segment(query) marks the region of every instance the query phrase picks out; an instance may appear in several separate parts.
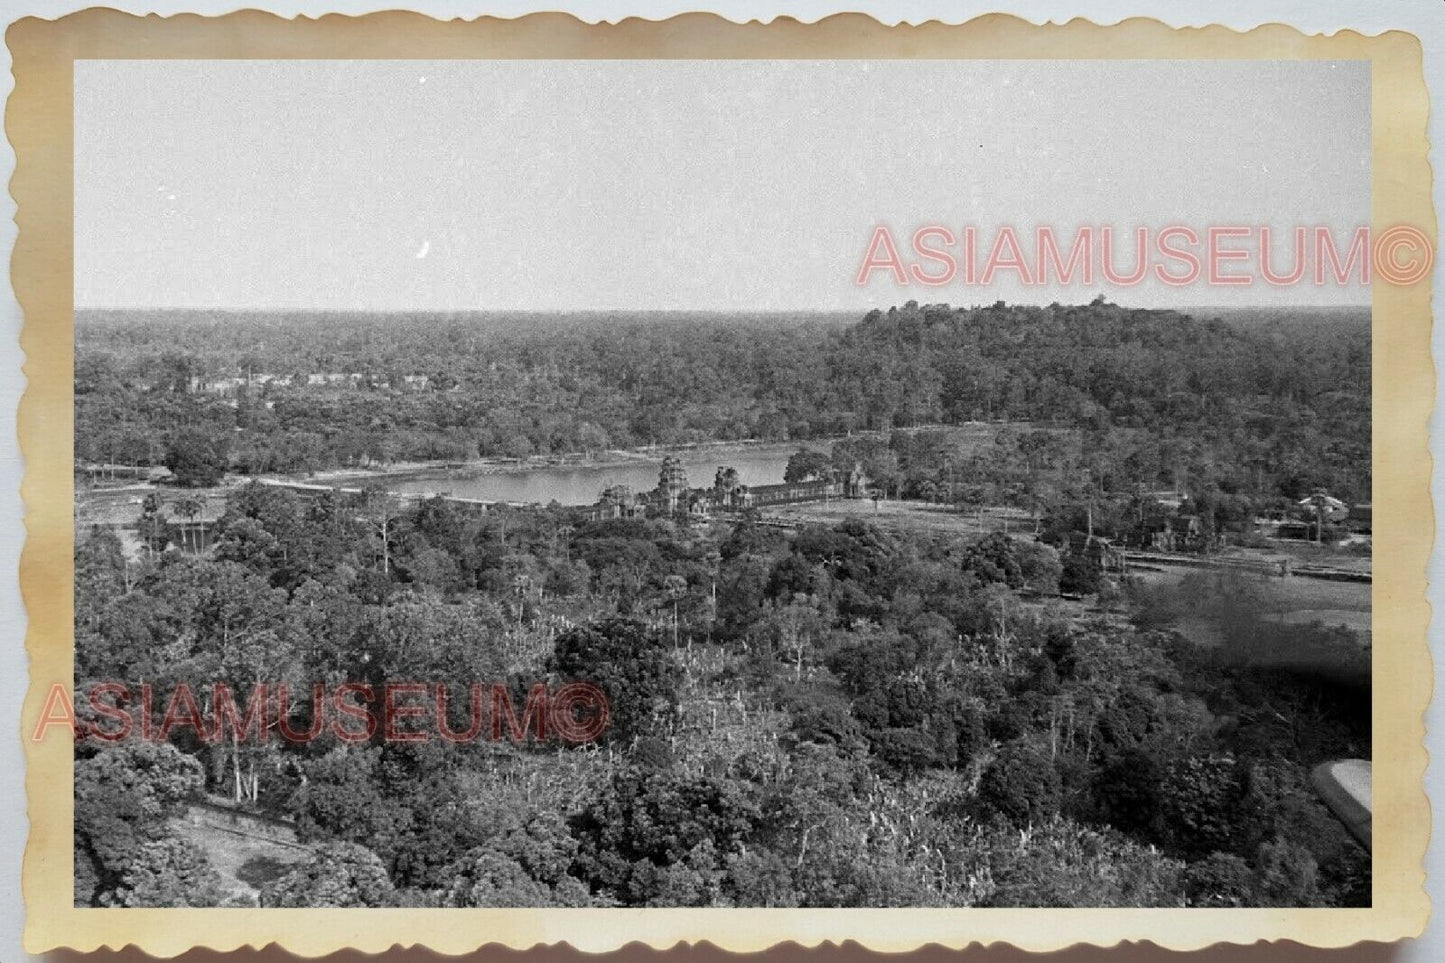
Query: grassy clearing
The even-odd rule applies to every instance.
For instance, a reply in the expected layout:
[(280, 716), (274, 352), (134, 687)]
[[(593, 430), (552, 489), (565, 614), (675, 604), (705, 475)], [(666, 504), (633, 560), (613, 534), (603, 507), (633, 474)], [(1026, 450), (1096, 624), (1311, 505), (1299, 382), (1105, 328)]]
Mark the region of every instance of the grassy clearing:
[(184, 818), (173, 822), (173, 830), (176, 836), (200, 848), (217, 871), (228, 896), (255, 897), (265, 884), (285, 874), (291, 866), (308, 855), (308, 849), (293, 844), (289, 845), (228, 831), (210, 825), (198, 825)]
[(1279, 578), (1231, 572), (1191, 570), (1182, 573), (1152, 572), (1134, 582), (1130, 592), (1136, 622), (1145, 628), (1173, 628), (1192, 641), (1215, 651), (1218, 657), (1243, 664), (1287, 669), (1367, 686), (1370, 678), (1370, 584), (1328, 581), (1297, 577)]
[(996, 531), (1022, 535), (1033, 535), (1034, 519), (1021, 512), (1000, 507), (962, 513), (950, 506), (910, 500), (882, 500), (875, 506), (871, 499), (836, 499), (828, 502), (810, 502), (768, 508), (764, 513), (765, 519), (792, 525), (817, 524), (834, 525), (849, 519), (861, 519), (884, 529), (907, 532), (936, 532), (960, 535), (983, 535)]

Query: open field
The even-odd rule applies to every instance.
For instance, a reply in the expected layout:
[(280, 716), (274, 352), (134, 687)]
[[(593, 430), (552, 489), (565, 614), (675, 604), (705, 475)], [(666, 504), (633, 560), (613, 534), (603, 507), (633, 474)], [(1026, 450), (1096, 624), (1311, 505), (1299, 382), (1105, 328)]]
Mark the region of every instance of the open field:
[(288, 871), (291, 865), (304, 860), (311, 852), (308, 848), (297, 844), (270, 840), (259, 836), (231, 831), (209, 823), (197, 823), (183, 818), (172, 821), (174, 835), (192, 844), (204, 853), (220, 877), (228, 896), (253, 897), (259, 895), (260, 887)]
[(1230, 638), (1246, 636), (1267, 650), (1279, 635), (1288, 634), (1283, 627), (1318, 624), (1327, 629), (1346, 628), (1357, 634), (1359, 643), (1367, 646), (1371, 639), (1372, 587), (1371, 583), (1327, 580), (1296, 576), (1283, 577), (1174, 567), (1133, 572), (1130, 579), (1144, 593), (1141, 597), (1163, 622), (1198, 644), (1213, 647), (1227, 645)]
[(832, 525), (851, 519), (861, 519), (886, 529), (904, 532), (936, 532), (956, 534), (986, 534), (997, 531), (1030, 536), (1036, 528), (1033, 516), (1021, 510), (997, 507), (964, 513), (950, 506), (910, 500), (885, 500), (875, 503), (867, 499), (837, 499), (826, 502), (812, 502), (771, 507), (762, 515), (766, 522), (791, 527), (813, 524)]
[(1266, 547), (1230, 546), (1221, 553), (1226, 556), (1273, 561), (1288, 559), (1292, 567), (1311, 566), (1366, 573), (1373, 571), (1371, 552), (1354, 550), (1289, 539), (1271, 539)]
[[(1286, 577), (1242, 575), (1264, 587), (1271, 602), (1269, 614), (1287, 621), (1299, 621), (1297, 617), (1285, 618), (1295, 613), (1311, 611), (1331, 611), (1364, 616), (1363, 627), (1368, 629), (1368, 617), (1371, 610), (1371, 584), (1364, 582), (1338, 582), (1295, 576)], [(1148, 586), (1178, 585), (1188, 576), (1203, 570), (1182, 567), (1132, 571), (1131, 576)]]

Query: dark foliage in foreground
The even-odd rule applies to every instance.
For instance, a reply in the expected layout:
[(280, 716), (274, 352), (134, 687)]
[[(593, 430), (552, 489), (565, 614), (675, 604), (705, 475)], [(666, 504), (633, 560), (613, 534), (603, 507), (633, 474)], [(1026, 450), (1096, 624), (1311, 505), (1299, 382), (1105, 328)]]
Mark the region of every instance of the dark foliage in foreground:
[[(172, 835), (171, 823), (201, 788), (296, 822), (313, 855), (261, 884), (267, 905), (1116, 905), (1341, 905), (1368, 898), (1367, 860), (1305, 785), (1307, 768), (1319, 760), (1368, 752), (1368, 692), (1280, 666), (1252, 664), (1075, 604), (1022, 599), (1013, 582), (1050, 569), (1032, 556), (1051, 550), (1019, 538), (898, 538), (861, 523), (770, 536), (743, 524), (580, 524), (553, 510), (475, 514), (442, 531), (469, 547), (458, 557), (421, 534), (438, 506), (401, 510), (386, 563), (370, 523), (278, 490), (254, 490), (235, 500), (209, 558), (169, 551), (126, 563), (112, 534), (93, 532), (78, 543), (78, 681), (145, 676), (162, 692), (178, 680), (230, 682), (317, 679), (519, 680), (590, 678), (615, 699), (617, 726), (603, 746), (496, 742), (344, 745), (328, 735), (306, 744), (201, 742), (182, 726), (165, 746), (81, 742), (77, 767), (77, 853), (82, 903), (217, 902), (219, 890), (202, 852)], [(542, 589), (553, 566), (583, 565), (568, 591)], [(583, 555), (596, 539), (622, 540), (640, 549)], [(306, 700), (294, 700), (292, 726), (306, 729)], [(441, 550), (452, 566), (419, 566), (418, 560)]]
[[(1265, 582), (1198, 585), (1179, 598), (1123, 584), (1070, 543), (1087, 532), (1121, 533), (1153, 509), (1136, 489), (1180, 488), (1206, 533), (1245, 533), (1255, 512), (1323, 485), (1351, 501), (1369, 495), (1368, 334), (1342, 325), (1277, 333), (1101, 304), (1044, 308), (908, 306), (846, 326), (567, 325), (543, 332), (478, 328), (461, 319), (396, 327), (390, 320), (129, 318), (82, 326), (76, 376), (79, 458), (172, 468), (180, 485), (207, 486), (221, 469), (253, 473), (412, 459), (570, 452), (657, 442), (854, 436), (805, 449), (788, 468), (797, 480), (860, 464), (881, 493), (950, 505), (1026, 508), (1043, 534), (900, 535), (858, 521), (779, 532), (747, 518), (589, 521), (579, 512), (303, 496), (253, 483), (234, 490), (202, 553), (158, 496), (143, 506), (132, 558), (109, 528), (77, 533), (76, 682), (145, 681), (163, 694), (188, 681), (208, 709), (221, 682), (244, 694), (254, 682), (288, 683), (287, 724), (306, 731), (314, 682), (505, 683), (519, 707), (533, 682), (593, 681), (611, 698), (613, 726), (600, 744), (364, 740), (207, 741), (180, 725), (163, 746), (81, 739), (76, 764), (76, 900), (83, 905), (186, 905), (252, 899), (270, 906), (1324, 906), (1368, 903), (1369, 862), (1305, 784), (1313, 764), (1370, 753), (1368, 650), (1351, 631), (1270, 621)], [(294, 824), (309, 852), (288, 866), (251, 865), (249, 895), (233, 893), (179, 822), (201, 792)], [(1171, 630), (1185, 606), (1213, 617), (1225, 643), (1201, 649)], [(953, 430), (888, 432), (901, 426), (1011, 420), (968, 448)], [(279, 376), (226, 394), (214, 383), (244, 373)], [(466, 726), (460, 695), (447, 721)]]

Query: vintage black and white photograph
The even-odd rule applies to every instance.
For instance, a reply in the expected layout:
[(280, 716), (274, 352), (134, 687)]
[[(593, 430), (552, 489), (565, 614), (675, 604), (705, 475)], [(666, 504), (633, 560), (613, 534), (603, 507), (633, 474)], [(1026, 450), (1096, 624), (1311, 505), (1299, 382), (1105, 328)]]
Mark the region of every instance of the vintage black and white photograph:
[(74, 66), (74, 807), (76, 907), (1367, 907), (1371, 905), (1372, 273), (1409, 270), (1371, 231), (1371, 77), (1369, 61), (937, 60), (86, 60)]

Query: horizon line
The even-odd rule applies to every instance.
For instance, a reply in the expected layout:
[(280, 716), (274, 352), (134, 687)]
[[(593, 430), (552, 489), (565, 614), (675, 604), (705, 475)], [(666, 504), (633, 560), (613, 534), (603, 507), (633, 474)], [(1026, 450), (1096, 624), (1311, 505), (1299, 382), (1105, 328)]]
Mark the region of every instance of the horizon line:
[[(146, 312), (288, 313), (311, 314), (339, 313), (356, 314), (407, 313), (416, 314), (607, 314), (618, 313), (651, 314), (866, 314), (874, 310), (884, 311), (905, 306), (908, 300), (917, 301), (919, 308), (942, 304), (954, 309), (986, 308), (1001, 300), (1009, 306), (1048, 307), (1055, 303), (1064, 306), (1089, 306), (1090, 301), (1064, 301), (1057, 298), (1050, 302), (1012, 301), (1000, 298), (993, 302), (957, 303), (945, 300), (929, 301), (914, 299), (865, 307), (699, 307), (691, 308), (585, 307), (411, 307), (391, 306), (369, 307), (211, 306), (181, 305), (151, 306), (74, 305), (73, 312)], [(1156, 305), (1127, 304), (1106, 299), (1107, 304), (1130, 309), (1185, 312), (1207, 310), (1372, 310), (1373, 302), (1353, 303), (1279, 303)]]

